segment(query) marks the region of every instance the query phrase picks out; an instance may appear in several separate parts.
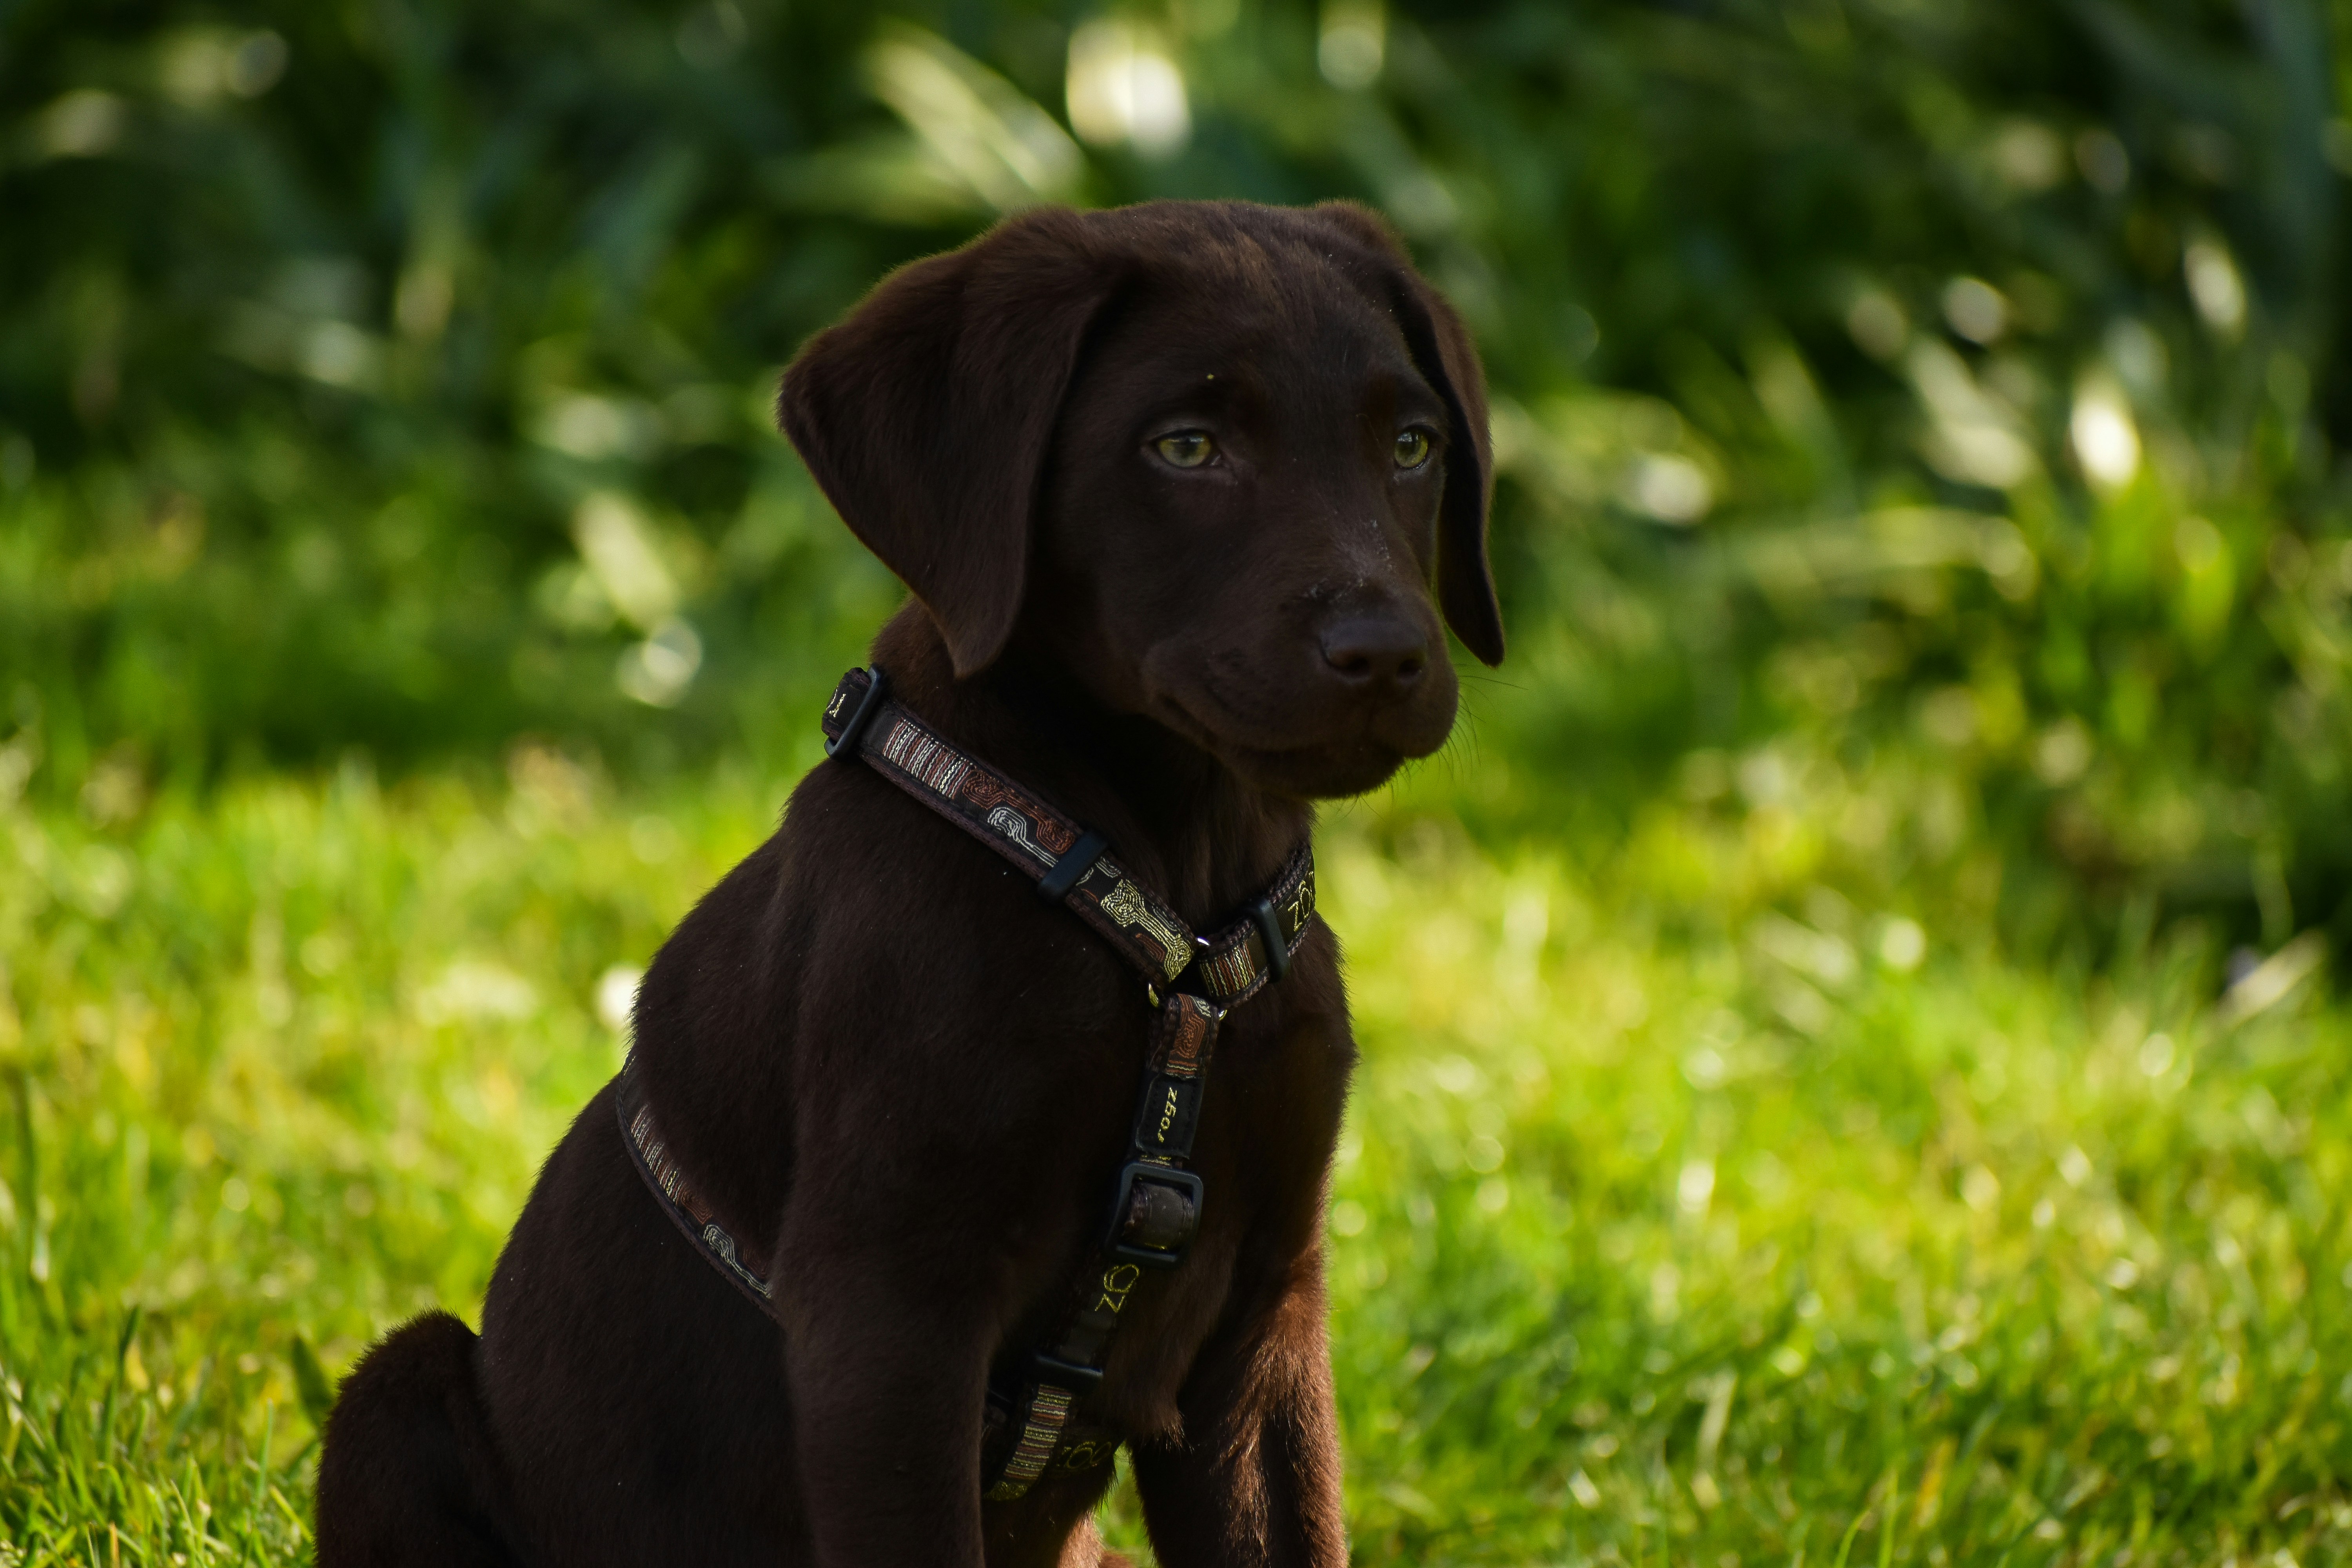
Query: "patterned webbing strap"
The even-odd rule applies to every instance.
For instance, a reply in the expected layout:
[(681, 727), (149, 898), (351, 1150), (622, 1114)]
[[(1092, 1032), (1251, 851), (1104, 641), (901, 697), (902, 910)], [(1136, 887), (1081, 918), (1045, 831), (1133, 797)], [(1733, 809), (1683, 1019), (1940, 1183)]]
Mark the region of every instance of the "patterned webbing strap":
[(778, 1318), (767, 1262), (756, 1249), (740, 1241), (722, 1225), (710, 1206), (694, 1191), (658, 1128), (646, 1098), (635, 1052), (631, 1049), (614, 1083), (614, 1109), (631, 1160), (673, 1223), (730, 1283), (770, 1317)]
[[(1106, 1231), (1044, 1347), (1013, 1365), (1006, 1387), (991, 1387), (983, 1430), (983, 1471), (990, 1500), (1019, 1499), (1042, 1475), (1088, 1470), (1113, 1457), (1118, 1433), (1079, 1416), (1087, 1396), (1100, 1385), (1112, 1336), (1129, 1298), (1148, 1272), (1177, 1267), (1198, 1229), (1203, 1187), (1189, 1165), (1211, 1058), (1224, 1012), (1286, 973), (1315, 913), (1315, 873), (1310, 846), (1297, 850), (1269, 889), (1213, 936), (1202, 938), (1107, 856), (1108, 843), (951, 746), (887, 698), (879, 668), (849, 672), (824, 714), (830, 755), (851, 755), (1036, 876), (1041, 894), (1065, 905), (1103, 934), (1158, 987), (1149, 1066)], [(731, 1233), (689, 1184), (654, 1119), (632, 1050), (615, 1082), (615, 1114), (633, 1163), (664, 1211), (716, 1270), (765, 1314), (779, 1320), (767, 1259)]]
[(1150, 1058), (1114, 1202), (1108, 1235), (1079, 1276), (1059, 1323), (1015, 1375), (1016, 1394), (992, 1395), (1007, 1412), (1006, 1430), (1018, 1436), (1011, 1452), (1000, 1463), (993, 1449), (983, 1454), (983, 1464), (1002, 1463), (985, 1494), (992, 1501), (1019, 1499), (1048, 1468), (1066, 1473), (1091, 1468), (1115, 1453), (1118, 1439), (1069, 1430), (1071, 1408), (1099, 1386), (1112, 1338), (1128, 1301), (1148, 1271), (1175, 1268), (1198, 1228), (1202, 1184), (1188, 1168), (1203, 1089), (1223, 1009), (1205, 998), (1174, 993), (1163, 999), (1153, 1032)]
[(833, 754), (854, 751), (877, 772), (1032, 875), (1045, 896), (1063, 904), (1107, 937), (1147, 978), (1163, 986), (1192, 971), (1194, 988), (1225, 1007), (1236, 1005), (1284, 973), (1315, 910), (1315, 871), (1310, 846), (1301, 845), (1265, 893), (1227, 926), (1205, 939), (1108, 857), (1107, 841), (1038, 800), (1011, 780), (954, 748), (888, 697), (879, 668), (845, 674), (824, 710), (824, 727)]

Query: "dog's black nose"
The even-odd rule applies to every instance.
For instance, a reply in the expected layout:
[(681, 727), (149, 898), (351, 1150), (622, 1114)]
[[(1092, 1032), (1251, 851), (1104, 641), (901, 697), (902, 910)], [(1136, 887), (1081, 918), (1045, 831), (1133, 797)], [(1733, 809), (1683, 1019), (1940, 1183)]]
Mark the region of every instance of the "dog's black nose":
[(1361, 688), (1385, 686), (1401, 689), (1412, 686), (1423, 674), (1428, 659), (1427, 639), (1423, 631), (1397, 616), (1374, 614), (1348, 616), (1327, 626), (1321, 633), (1320, 645), (1326, 663), (1348, 685)]

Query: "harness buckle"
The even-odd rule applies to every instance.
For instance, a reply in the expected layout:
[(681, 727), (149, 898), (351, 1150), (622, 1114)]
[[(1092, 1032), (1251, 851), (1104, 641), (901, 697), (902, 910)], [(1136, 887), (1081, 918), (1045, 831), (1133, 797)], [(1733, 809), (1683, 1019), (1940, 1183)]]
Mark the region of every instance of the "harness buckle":
[(827, 758), (856, 760), (863, 732), (886, 700), (887, 679), (879, 665), (868, 668), (869, 682), (857, 705), (845, 722), (839, 734), (826, 741), (824, 749)]
[(1122, 1169), (1113, 1210), (1109, 1249), (1117, 1258), (1143, 1267), (1165, 1269), (1176, 1268), (1183, 1259), (1197, 1232), (1204, 1184), (1196, 1173), (1150, 1162), (1137, 1160)]

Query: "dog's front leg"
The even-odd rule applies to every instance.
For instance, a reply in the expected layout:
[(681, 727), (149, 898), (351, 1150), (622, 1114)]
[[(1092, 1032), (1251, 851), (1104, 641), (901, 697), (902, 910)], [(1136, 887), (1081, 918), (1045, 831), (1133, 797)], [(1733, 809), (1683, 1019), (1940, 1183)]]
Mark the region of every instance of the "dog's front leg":
[(1348, 1559), (1340, 1482), (1341, 1468), (1326, 1325), (1320, 1244), (1296, 1259), (1269, 1304), (1213, 1339), (1197, 1360), (1180, 1402), (1185, 1427), (1181, 1444), (1138, 1446), (1136, 1476), (1157, 1556), (1165, 1568), (1343, 1567)]
[(978, 1327), (987, 1314), (970, 1297), (906, 1267), (905, 1256), (828, 1257), (821, 1267), (798, 1270), (806, 1286), (787, 1289), (785, 1353), (799, 1482), (815, 1563), (830, 1568), (901, 1568), (908, 1564), (980, 1568), (983, 1557), (978, 1473), (986, 1359)]

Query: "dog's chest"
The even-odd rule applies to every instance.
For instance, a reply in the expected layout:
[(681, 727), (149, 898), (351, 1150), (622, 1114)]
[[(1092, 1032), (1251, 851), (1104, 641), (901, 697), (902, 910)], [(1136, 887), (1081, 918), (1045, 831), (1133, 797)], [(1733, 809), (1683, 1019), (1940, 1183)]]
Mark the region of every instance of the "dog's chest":
[(1105, 1389), (1105, 1402), (1118, 1425), (1136, 1437), (1169, 1434), (1177, 1429), (1180, 1394), (1204, 1346), (1218, 1332), (1249, 1335), (1263, 1331), (1258, 1321), (1305, 1269), (1316, 1268), (1326, 1176), (1340, 1125), (1353, 1052), (1343, 1014), (1294, 1006), (1253, 1018), (1246, 1005), (1228, 1016), (1201, 1111), (1193, 1163), (1204, 1187), (1199, 1232), (1183, 1264), (1171, 1270), (1105, 1280), (1127, 1289)]

